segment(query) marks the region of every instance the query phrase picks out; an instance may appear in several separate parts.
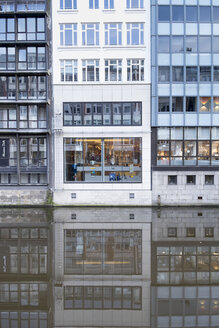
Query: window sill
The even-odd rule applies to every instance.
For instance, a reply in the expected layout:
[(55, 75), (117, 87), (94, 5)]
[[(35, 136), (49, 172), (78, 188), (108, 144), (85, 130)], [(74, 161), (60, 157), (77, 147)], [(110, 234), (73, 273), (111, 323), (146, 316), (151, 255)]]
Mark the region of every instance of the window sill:
[(59, 13), (67, 14), (70, 13), (72, 14), (73, 13), (78, 13), (78, 9), (61, 9), (56, 11)]
[(107, 13), (113, 13), (117, 11), (114, 9), (103, 9), (102, 12)]
[(138, 12), (146, 12), (146, 9), (144, 8), (128, 8), (130, 9), (125, 9), (126, 14), (127, 13)]

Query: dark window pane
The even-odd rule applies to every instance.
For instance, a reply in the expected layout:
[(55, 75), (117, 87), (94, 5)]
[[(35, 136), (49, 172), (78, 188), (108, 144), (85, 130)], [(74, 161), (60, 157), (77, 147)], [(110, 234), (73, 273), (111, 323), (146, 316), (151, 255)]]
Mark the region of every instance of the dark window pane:
[(172, 20), (175, 21), (184, 21), (184, 7), (182, 6), (176, 5), (178, 6), (172, 6)]
[(182, 112), (183, 110), (183, 97), (172, 97), (172, 111), (175, 112)]
[(211, 7), (209, 6), (200, 6), (200, 22), (210, 22), (211, 20)]
[(158, 100), (158, 111), (161, 112), (169, 112), (169, 97), (159, 97)]
[(200, 66), (200, 81), (204, 82), (211, 81), (211, 67), (209, 66)]
[(160, 66), (158, 72), (158, 78), (159, 82), (169, 82), (170, 80), (170, 67), (168, 66)]
[(219, 22), (219, 7), (214, 6), (213, 9), (213, 22)]
[(214, 66), (214, 81), (219, 81), (219, 66)]
[(195, 6), (186, 6), (186, 21), (191, 22), (197, 22), (197, 16), (198, 18), (197, 12), (197, 8), (199, 7)]
[(186, 97), (186, 111), (189, 112), (195, 112), (197, 107), (196, 102), (196, 97)]
[(189, 66), (187, 67), (186, 68), (186, 81), (189, 82), (197, 82), (197, 67), (195, 66), (193, 67), (192, 65), (191, 67)]
[(169, 21), (170, 19), (170, 6), (164, 6), (166, 5), (162, 6), (162, 5), (158, 7), (158, 20), (161, 21)]

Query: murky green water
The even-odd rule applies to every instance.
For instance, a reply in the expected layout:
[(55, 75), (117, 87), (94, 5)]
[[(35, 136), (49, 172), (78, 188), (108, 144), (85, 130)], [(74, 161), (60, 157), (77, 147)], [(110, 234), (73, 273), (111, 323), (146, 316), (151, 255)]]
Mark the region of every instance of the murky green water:
[(28, 209), (0, 209), (0, 328), (95, 327), (154, 327), (215, 327), (219, 328), (219, 208), (164, 208), (160, 209), (142, 208), (70, 208), (44, 209), (40, 208)]

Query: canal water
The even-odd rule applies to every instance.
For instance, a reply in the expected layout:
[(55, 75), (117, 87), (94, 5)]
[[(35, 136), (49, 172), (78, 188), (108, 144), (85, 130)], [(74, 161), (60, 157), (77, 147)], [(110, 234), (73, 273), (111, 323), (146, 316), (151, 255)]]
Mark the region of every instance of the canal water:
[(126, 328), (191, 327), (219, 328), (219, 208), (162, 208), (58, 208), (54, 209), (34, 208), (0, 208), (0, 328), (64, 328), (83, 327)]

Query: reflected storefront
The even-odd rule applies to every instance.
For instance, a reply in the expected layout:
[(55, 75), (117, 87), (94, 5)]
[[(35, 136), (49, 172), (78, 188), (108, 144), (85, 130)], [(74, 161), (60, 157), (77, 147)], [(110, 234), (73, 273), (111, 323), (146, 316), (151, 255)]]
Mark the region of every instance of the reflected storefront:
[(142, 178), (142, 161), (141, 138), (125, 138), (91, 139), (86, 139), (64, 138), (64, 162), (65, 182), (115, 182), (119, 183), (132, 182), (130, 183), (136, 182), (140, 183)]

